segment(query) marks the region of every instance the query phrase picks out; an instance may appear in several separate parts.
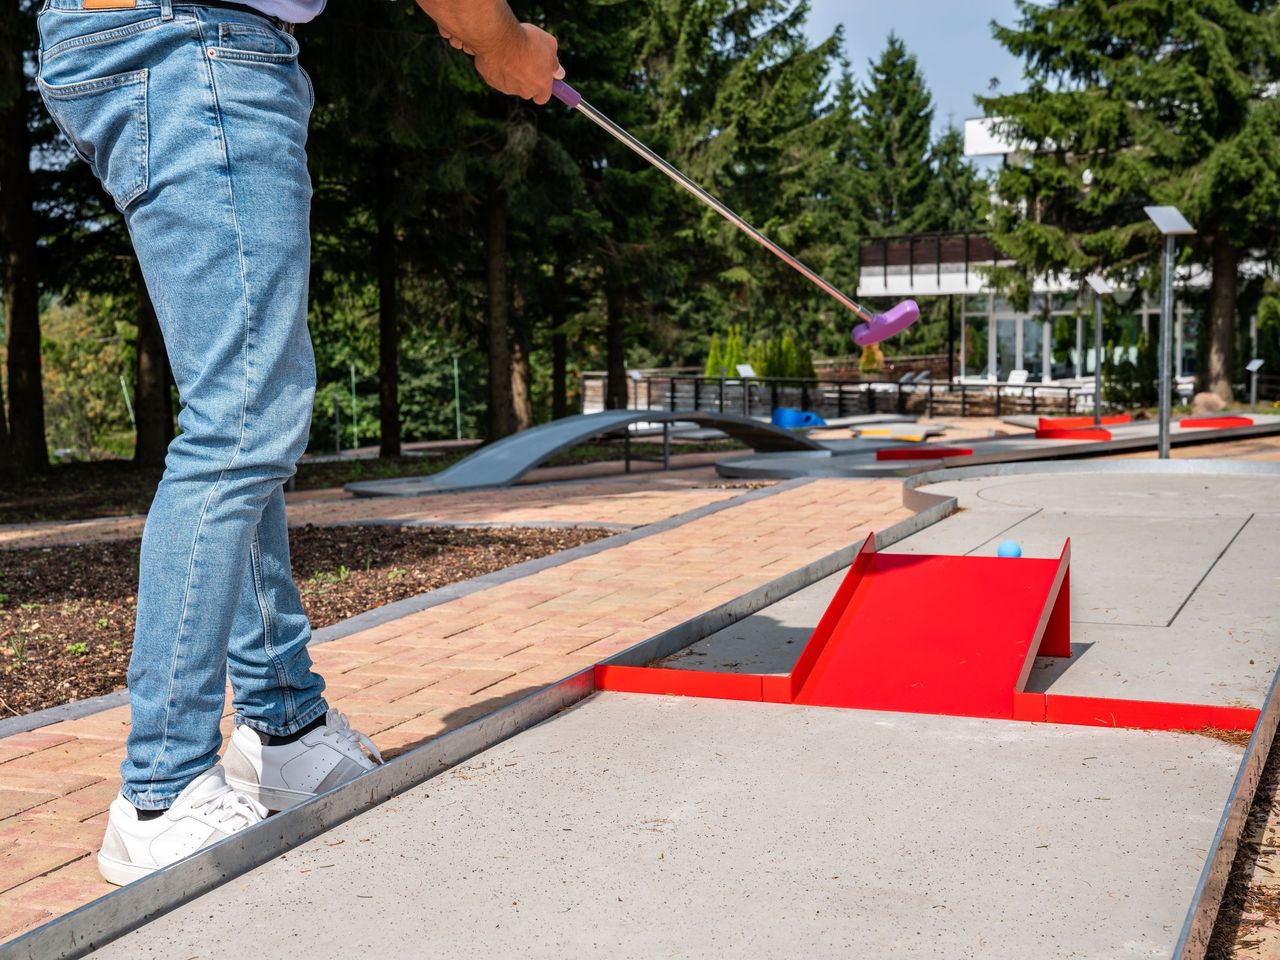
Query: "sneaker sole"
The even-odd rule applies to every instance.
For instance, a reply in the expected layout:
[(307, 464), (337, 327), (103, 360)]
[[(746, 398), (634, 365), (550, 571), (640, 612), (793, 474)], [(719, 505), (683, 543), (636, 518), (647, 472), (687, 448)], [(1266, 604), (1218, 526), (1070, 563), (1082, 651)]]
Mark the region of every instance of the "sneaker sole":
[(284, 810), (313, 797), (315, 793), (278, 788), (266, 787), (228, 776), (227, 783), (236, 791), (254, 800), (271, 811), (279, 811)]
[(160, 867), (138, 865), (133, 863), (116, 859), (99, 852), (97, 859), (100, 874), (106, 881), (114, 885), (123, 886), (142, 878), (156, 871)]

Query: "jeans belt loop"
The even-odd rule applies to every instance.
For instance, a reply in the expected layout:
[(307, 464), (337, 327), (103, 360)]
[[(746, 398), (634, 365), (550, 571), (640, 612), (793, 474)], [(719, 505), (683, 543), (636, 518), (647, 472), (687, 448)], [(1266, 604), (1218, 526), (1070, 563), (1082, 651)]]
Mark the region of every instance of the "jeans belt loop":
[(173, 19), (172, 0), (161, 0), (161, 20), (168, 21)]

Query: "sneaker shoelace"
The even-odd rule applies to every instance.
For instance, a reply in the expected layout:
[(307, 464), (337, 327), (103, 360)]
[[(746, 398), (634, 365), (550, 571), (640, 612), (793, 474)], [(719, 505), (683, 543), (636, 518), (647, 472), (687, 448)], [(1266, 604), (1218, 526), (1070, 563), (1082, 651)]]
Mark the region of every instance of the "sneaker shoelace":
[(263, 820), (261, 812), (251, 799), (237, 792), (229, 786), (225, 790), (218, 793), (196, 807), (220, 827), (227, 828), (227, 832), (234, 832), (242, 828), (250, 826)]
[(336, 708), (330, 708), (326, 716), (325, 736), (331, 735), (344, 742), (357, 747), (364, 747), (371, 756), (380, 764), (384, 762), (382, 757), (376, 746), (369, 737), (351, 727), (348, 718)]

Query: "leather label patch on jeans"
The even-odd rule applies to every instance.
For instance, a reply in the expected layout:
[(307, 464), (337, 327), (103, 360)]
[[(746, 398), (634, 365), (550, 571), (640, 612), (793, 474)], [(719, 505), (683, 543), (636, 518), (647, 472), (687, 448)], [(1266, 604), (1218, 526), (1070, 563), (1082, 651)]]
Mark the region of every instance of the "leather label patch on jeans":
[(82, 0), (82, 8), (88, 10), (123, 9), (132, 9), (136, 8), (137, 0)]

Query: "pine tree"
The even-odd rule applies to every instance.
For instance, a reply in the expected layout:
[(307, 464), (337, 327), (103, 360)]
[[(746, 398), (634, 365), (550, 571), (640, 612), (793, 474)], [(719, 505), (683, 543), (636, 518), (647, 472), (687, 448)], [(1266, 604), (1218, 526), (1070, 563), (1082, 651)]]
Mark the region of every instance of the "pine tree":
[(920, 227), (929, 190), (931, 174), (928, 164), (934, 108), (916, 58), (892, 32), (882, 55), (870, 65), (870, 78), (856, 96), (856, 111), (851, 132), (851, 152), (857, 170), (864, 202), (863, 219), (866, 232), (874, 234), (915, 232)]
[(968, 231), (982, 228), (988, 212), (987, 183), (964, 157), (963, 133), (956, 126), (949, 126), (936, 141), (931, 150), (932, 177), (928, 185), (925, 202), (920, 211), (918, 229), (929, 231)]
[(1002, 133), (1022, 148), (1024, 162), (1007, 165), (996, 182), (1003, 204), (996, 210), (995, 235), (1002, 249), (1017, 260), (1025, 277), (1050, 271), (1081, 277), (1096, 270), (1153, 277), (1162, 239), (1142, 211), (1145, 204), (1170, 204), (1179, 207), (1200, 232), (1183, 246), (1212, 270), (1205, 386), (1226, 399), (1231, 399), (1232, 345), (1237, 320), (1236, 295), (1242, 261), (1254, 251), (1275, 249), (1277, 238), (1276, 208), (1280, 207), (1280, 99), (1273, 94), (1280, 75), (1280, 14), (1273, 0), (1125, 0), (1061, 0), (1043, 5), (1020, 0), (1017, 26), (996, 28), (997, 39), (1026, 61), (1029, 84), (1025, 92), (982, 100), (988, 116), (1001, 118)]
[(724, 364), (723, 351), (719, 334), (713, 334), (705, 367), (704, 374), (708, 377), (724, 377)]

